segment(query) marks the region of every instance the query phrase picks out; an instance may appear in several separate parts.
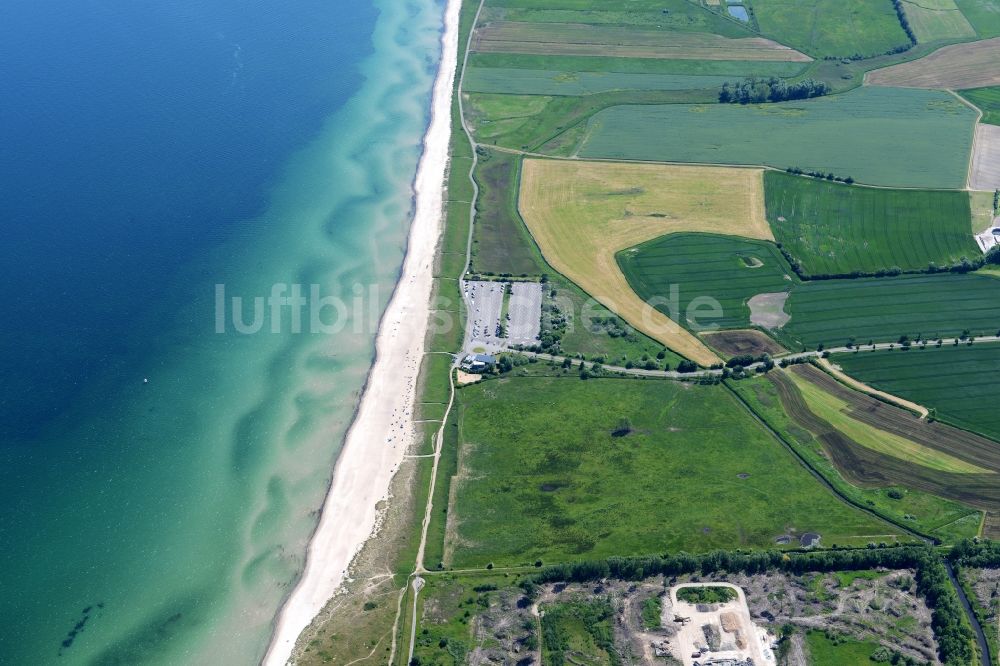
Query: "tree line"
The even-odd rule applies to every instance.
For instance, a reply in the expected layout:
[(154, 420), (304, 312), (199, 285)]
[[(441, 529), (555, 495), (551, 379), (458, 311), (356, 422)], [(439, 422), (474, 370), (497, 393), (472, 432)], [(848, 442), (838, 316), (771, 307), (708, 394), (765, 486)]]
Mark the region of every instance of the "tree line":
[[(820, 551), (717, 551), (701, 554), (680, 553), (639, 557), (618, 557), (548, 566), (520, 583), (526, 594), (533, 599), (538, 594), (538, 585), (561, 582), (591, 582), (609, 578), (636, 581), (659, 575), (670, 577), (685, 575), (709, 576), (725, 572), (752, 575), (776, 571), (797, 575), (815, 572), (854, 571), (878, 568), (916, 570), (917, 591), (932, 610), (932, 626), (938, 645), (939, 658), (947, 666), (965, 665), (973, 662), (972, 632), (967, 623), (955, 589), (952, 585), (943, 561), (931, 547), (914, 545), (877, 547), (871, 543), (867, 549), (836, 549)], [(985, 549), (953, 551), (950, 556), (966, 561), (1000, 561), (1000, 547), (991, 546), (992, 550)]]
[(793, 83), (777, 77), (762, 78), (750, 77), (734, 83), (727, 82), (723, 83), (719, 93), (719, 102), (746, 104), (806, 99), (825, 95), (829, 93), (831, 89), (827, 83), (811, 79), (807, 79)]

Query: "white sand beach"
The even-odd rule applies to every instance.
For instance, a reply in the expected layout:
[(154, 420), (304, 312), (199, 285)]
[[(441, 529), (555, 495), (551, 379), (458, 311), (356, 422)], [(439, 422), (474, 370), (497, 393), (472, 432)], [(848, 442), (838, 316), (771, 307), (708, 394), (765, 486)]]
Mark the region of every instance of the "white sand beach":
[(424, 348), (424, 333), (428, 325), (434, 254), (442, 223), (444, 177), (447, 164), (453, 84), (456, 72), (460, 0), (447, 0), (439, 70), (433, 88), (431, 116), (414, 184), (415, 211), (400, 279), (383, 316), (376, 341), (376, 356), (355, 418), (335, 466), (332, 482), (322, 512), (322, 516), (310, 543), (304, 573), (281, 610), (264, 663), (273, 666), (287, 664), (298, 637), (340, 587), (350, 563), (377, 526), (376, 504), (387, 496), (392, 477), (400, 465), (413, 434), (412, 423), (417, 377)]

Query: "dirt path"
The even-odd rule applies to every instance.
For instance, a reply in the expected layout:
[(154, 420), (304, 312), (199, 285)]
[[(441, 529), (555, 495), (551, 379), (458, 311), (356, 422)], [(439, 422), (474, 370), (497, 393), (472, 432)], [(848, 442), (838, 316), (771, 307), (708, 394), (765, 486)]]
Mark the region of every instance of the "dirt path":
[(876, 389), (842, 372), (841, 368), (825, 358), (819, 358), (818, 362), (820, 366), (841, 382), (850, 387), (872, 396), (881, 398), (895, 405), (919, 414), (921, 419), (926, 419), (929, 414), (928, 409), (921, 405), (905, 399)]

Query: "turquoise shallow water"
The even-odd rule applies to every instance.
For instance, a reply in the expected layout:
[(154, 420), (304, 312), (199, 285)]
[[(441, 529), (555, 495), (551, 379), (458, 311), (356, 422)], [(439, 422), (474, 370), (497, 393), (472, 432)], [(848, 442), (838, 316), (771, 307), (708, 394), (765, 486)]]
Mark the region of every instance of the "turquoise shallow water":
[[(335, 458), (371, 361), (375, 326), (400, 269), (412, 204), (410, 187), (420, 150), (438, 52), (443, 6), (430, 0), (376, 0), (376, 9), (317, 4), (308, 15), (276, 18), (266, 7), (260, 21), (298, 22), (346, 21), (330, 39), (354, 39), (348, 55), (326, 47), (304, 54), (297, 67), (349, 70), (332, 94), (319, 94), (330, 82), (303, 70), (285, 70), (273, 76), (301, 77), (293, 89), (310, 114), (254, 106), (255, 120), (237, 117), (244, 104), (216, 118), (221, 134), (226, 118), (244, 133), (260, 130), (258, 161), (246, 133), (176, 157), (169, 146), (153, 151), (141, 140), (143, 123), (170, 121), (137, 112), (133, 159), (165, 161), (150, 173), (134, 174), (122, 164), (103, 183), (112, 194), (67, 199), (65, 219), (54, 222), (29, 209), (4, 209), (6, 230), (21, 244), (2, 269), (23, 295), (18, 314), (1, 331), (8, 382), (0, 401), (3, 554), (0, 558), (0, 663), (253, 663), (264, 654), (274, 613), (299, 572)], [(216, 333), (216, 284), (224, 285), (227, 296), (266, 297), (276, 283), (318, 284), (322, 295), (348, 298), (350, 325), (338, 333), (292, 333), (290, 309), (281, 310), (276, 333), (267, 311), (261, 333), (242, 335), (227, 318), (224, 333)], [(227, 43), (221, 77), (269, 77), (267, 53), (255, 53), (243, 42), (240, 50)], [(143, 218), (153, 204), (122, 191), (134, 185), (136, 191), (165, 190), (184, 211), (158, 228)], [(123, 215), (94, 215), (80, 239), (71, 239), (72, 207), (84, 202), (114, 210), (137, 200)], [(180, 27), (211, 31), (196, 3), (159, 6), (180, 16)], [(280, 122), (301, 123), (300, 132), (267, 127)], [(178, 153), (187, 151), (182, 133), (170, 140)], [(294, 34), (272, 45), (277, 52), (296, 40)], [(14, 171), (10, 151), (0, 154), (4, 167)], [(38, 298), (28, 301), (28, 290), (41, 281)]]

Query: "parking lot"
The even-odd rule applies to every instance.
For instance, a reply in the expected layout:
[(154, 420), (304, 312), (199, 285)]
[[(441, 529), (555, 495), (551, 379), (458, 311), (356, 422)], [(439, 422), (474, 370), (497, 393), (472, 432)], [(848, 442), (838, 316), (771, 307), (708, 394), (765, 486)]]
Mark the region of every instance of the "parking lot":
[(501, 320), (507, 283), (484, 281), (465, 281), (463, 285), (464, 296), (469, 309), (465, 342), (466, 351), (478, 351), (497, 352), (511, 345), (531, 345), (537, 342), (540, 329), (542, 287), (539, 283), (522, 282), (512, 283), (505, 320), (506, 337), (501, 337)]

